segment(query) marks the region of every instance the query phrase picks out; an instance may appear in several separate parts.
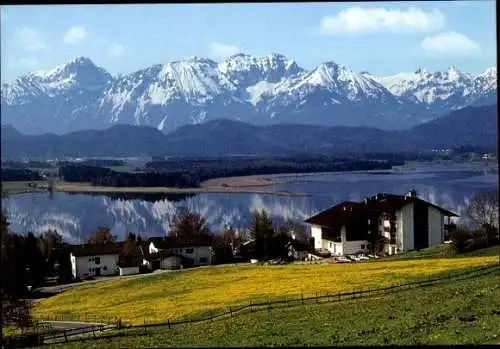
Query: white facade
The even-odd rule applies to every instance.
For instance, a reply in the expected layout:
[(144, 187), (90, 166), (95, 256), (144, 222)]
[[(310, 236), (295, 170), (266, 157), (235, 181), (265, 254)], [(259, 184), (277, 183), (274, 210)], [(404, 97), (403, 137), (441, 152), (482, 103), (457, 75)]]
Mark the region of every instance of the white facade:
[(404, 206), (396, 213), (397, 219), (397, 225), (396, 229), (399, 230), (398, 234), (398, 241), (402, 241), (402, 250), (406, 251), (414, 249), (414, 203), (410, 203)]
[(82, 279), (88, 276), (104, 276), (119, 275), (119, 269), (117, 265), (119, 258), (118, 254), (101, 255), (81, 256), (77, 257), (71, 253), (70, 256), (72, 268), (72, 274), (74, 278), (78, 278)]
[(432, 206), (428, 206), (428, 238), (429, 246), (437, 245), (444, 241), (444, 215), (439, 210)]
[(163, 258), (162, 258), (160, 262), (160, 268), (163, 269), (176, 269), (180, 268), (181, 264), (181, 258), (178, 256), (171, 256)]
[(119, 267), (119, 274), (120, 276), (131, 275), (139, 274), (139, 267), (137, 266), (135, 267)]
[(353, 241), (347, 241), (346, 236), (346, 229), (344, 225), (341, 229), (341, 242), (335, 242), (327, 239), (323, 239), (322, 231), (320, 226), (313, 225), (311, 228), (311, 235), (314, 237), (315, 249), (319, 249), (328, 250), (332, 255), (337, 256), (352, 254), (362, 251), (364, 252), (368, 252), (368, 246), (369, 242), (365, 240)]
[[(168, 252), (172, 252), (180, 256), (194, 260), (193, 261), (193, 265), (197, 266), (200, 265), (208, 265), (212, 263), (212, 246), (197, 246), (195, 247), (169, 248), (164, 251)], [(157, 253), (163, 250), (156, 247), (153, 242), (150, 242), (149, 249), (150, 254)]]

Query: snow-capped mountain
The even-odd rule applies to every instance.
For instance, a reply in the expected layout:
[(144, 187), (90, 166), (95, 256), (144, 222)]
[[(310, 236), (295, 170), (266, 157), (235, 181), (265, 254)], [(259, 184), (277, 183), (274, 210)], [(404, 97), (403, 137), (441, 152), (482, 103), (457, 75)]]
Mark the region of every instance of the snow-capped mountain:
[(185, 124), (197, 124), (208, 120), (226, 118), (257, 124), (290, 123), (357, 126), (373, 126), (384, 129), (407, 128), (435, 118), (467, 105), (488, 104), (496, 99), (496, 68), (491, 68), (479, 75), (466, 74), (452, 67), (445, 72), (431, 72), (421, 69), (413, 73), (383, 77), (373, 76), (366, 72), (358, 73), (331, 61), (323, 63), (310, 71), (301, 68), (293, 61), (280, 54), (271, 54), (261, 57), (237, 53), (220, 62), (198, 57), (156, 65), (128, 74), (114, 77), (86, 57), (79, 57), (52, 70), (30, 73), (2, 86), (1, 109), (3, 124), (11, 124), (23, 133), (36, 134), (48, 132), (61, 133), (83, 129), (101, 129), (116, 124), (150, 125), (168, 133)]

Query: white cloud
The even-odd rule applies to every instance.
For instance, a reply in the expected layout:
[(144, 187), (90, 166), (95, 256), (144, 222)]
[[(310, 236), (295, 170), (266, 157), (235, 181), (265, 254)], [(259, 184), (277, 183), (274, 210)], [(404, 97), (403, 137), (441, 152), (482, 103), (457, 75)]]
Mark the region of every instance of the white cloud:
[(125, 52), (125, 50), (123, 46), (117, 43), (113, 43), (107, 48), (107, 52), (109, 56), (114, 57), (118, 57), (122, 56)]
[(63, 38), (63, 42), (66, 44), (75, 44), (85, 39), (86, 35), (86, 32), (85, 27), (81, 26), (76, 26), (71, 28), (70, 28)]
[(422, 49), (431, 55), (438, 56), (452, 56), (475, 55), (480, 53), (481, 51), (480, 45), (461, 33), (453, 31), (430, 37), (426, 37), (421, 43)]
[(215, 43), (211, 43), (209, 48), (210, 50), (210, 55), (215, 58), (219, 59), (223, 59), (235, 54), (239, 52), (240, 51), (239, 47), (222, 43), (214, 42)]
[(32, 52), (35, 51), (40, 51), (48, 49), (49, 47), (44, 38), (38, 33), (33, 29), (26, 27), (24, 27), (17, 30), (14, 36), (16, 41), (22, 46), (24, 50)]
[(370, 8), (352, 7), (341, 11), (335, 15), (322, 18), (320, 26), (320, 33), (323, 35), (357, 35), (378, 32), (416, 32), (427, 31), (442, 28), (446, 20), (440, 11), (435, 9), (431, 12), (426, 12), (420, 9), (412, 7), (407, 10), (378, 8)]

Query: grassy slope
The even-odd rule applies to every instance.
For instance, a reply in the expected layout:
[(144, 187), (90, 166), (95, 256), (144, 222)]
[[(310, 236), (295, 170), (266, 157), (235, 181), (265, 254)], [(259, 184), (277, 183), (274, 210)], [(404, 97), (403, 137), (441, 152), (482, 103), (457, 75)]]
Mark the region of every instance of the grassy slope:
[(311, 265), (297, 264), (274, 266), (257, 266), (253, 265), (239, 266), (204, 267), (134, 279), (105, 281), (97, 284), (79, 286), (53, 297), (42, 300), (34, 309), (35, 316), (42, 317), (71, 312), (75, 315), (96, 314), (110, 318), (119, 318), (129, 323), (159, 322), (193, 316), (205, 312), (223, 309), (240, 304), (248, 304), (249, 300), (256, 301), (289, 298), (299, 298), (302, 293), (305, 297), (327, 292), (344, 292), (352, 290), (359, 290), (406, 282), (419, 278), (427, 277), (451, 270), (498, 263), (498, 256), (402, 260), (330, 265)]
[(209, 322), (176, 326), (172, 329), (162, 328), (148, 329), (146, 335), (143, 329), (138, 329), (122, 331), (122, 337), (108, 338), (56, 345), (52, 348), (112, 348), (179, 347), (243, 346), (364, 345), (459, 344), (500, 344), (500, 273), (471, 279), (450, 282), (443, 285), (408, 290), (383, 296), (334, 303), (314, 304), (242, 314), (233, 318), (226, 318)]

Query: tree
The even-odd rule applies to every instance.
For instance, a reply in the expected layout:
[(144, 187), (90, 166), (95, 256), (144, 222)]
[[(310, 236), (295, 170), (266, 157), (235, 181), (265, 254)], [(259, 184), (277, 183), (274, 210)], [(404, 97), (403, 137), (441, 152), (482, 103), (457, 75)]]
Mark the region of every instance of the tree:
[(498, 234), (499, 222), (499, 212), (498, 191), (491, 191), (483, 193), (474, 196), (466, 207), (463, 214), (467, 220), (471, 223), (472, 227), (476, 229), (476, 235), (481, 235), (488, 247), (493, 240), (495, 240)]
[(275, 231), (270, 218), (265, 210), (260, 211), (260, 212), (256, 210), (253, 215), (252, 222), (252, 226), (250, 230), (250, 237), (254, 239), (255, 249), (255, 253), (257, 258), (268, 258), (268, 247), (271, 240), (275, 234)]
[(132, 233), (129, 233), (126, 240), (124, 245), (122, 251), (124, 257), (127, 262), (135, 255), (137, 247), (137, 242), (136, 235)]
[(95, 233), (88, 241), (89, 244), (101, 244), (112, 243), (116, 241), (116, 236), (112, 235), (110, 229), (105, 227), (99, 227), (97, 231)]
[(451, 245), (456, 252), (461, 253), (465, 252), (468, 250), (472, 243), (471, 241), (473, 237), (473, 235), (471, 231), (465, 227), (458, 227), (457, 229), (453, 230), (450, 234)]
[(43, 256), (52, 264), (54, 258), (53, 257), (54, 250), (58, 248), (62, 245), (62, 236), (54, 230), (49, 230), (45, 232), (40, 236), (39, 241), (39, 247), (41, 251)]
[(188, 209), (182, 208), (178, 214), (174, 216), (172, 224), (172, 229), (170, 235), (190, 239), (205, 235), (210, 235), (210, 230), (204, 217), (197, 212), (186, 210)]

